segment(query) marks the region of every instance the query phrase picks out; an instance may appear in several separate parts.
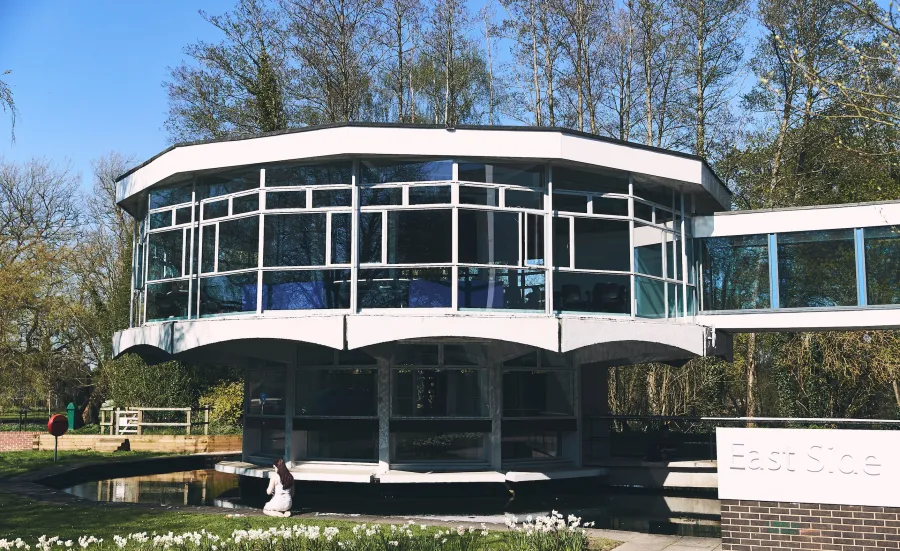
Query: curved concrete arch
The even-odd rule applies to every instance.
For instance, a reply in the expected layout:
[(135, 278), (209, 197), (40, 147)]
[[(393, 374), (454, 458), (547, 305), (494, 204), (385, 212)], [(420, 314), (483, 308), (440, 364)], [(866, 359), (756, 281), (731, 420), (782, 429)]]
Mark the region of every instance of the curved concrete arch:
[(561, 318), (560, 351), (564, 353), (572, 353), (580, 363), (612, 363), (627, 359), (629, 363), (676, 360), (709, 355), (711, 348), (706, 327), (674, 320), (646, 320), (631, 318), (618, 319), (581, 317), (577, 318)]
[(348, 349), (352, 349), (401, 340), (450, 337), (495, 340), (521, 344), (556, 352), (559, 350), (559, 328), (557, 319), (549, 316), (520, 317), (490, 315), (478, 316), (424, 316), (383, 314), (347, 316), (347, 341)]

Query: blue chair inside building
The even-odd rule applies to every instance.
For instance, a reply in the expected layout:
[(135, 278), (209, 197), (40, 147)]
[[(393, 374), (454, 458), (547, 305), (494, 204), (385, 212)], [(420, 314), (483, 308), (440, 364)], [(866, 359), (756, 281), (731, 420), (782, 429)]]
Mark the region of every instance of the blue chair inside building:
[(409, 290), (408, 307), (413, 308), (435, 308), (446, 307), (448, 308), (452, 306), (452, 294), (451, 287), (444, 283), (416, 279), (409, 281)]

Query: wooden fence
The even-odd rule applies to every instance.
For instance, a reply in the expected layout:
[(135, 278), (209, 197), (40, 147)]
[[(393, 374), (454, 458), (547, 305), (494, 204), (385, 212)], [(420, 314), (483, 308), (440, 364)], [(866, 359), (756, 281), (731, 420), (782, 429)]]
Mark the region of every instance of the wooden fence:
[[(192, 435), (192, 427), (202, 424), (204, 436), (209, 434), (209, 424), (210, 406), (205, 406), (197, 409), (187, 408), (100, 408), (100, 434), (119, 435), (142, 435), (145, 427), (182, 427), (185, 435)], [(185, 422), (149, 422), (144, 420), (145, 413), (164, 412), (181, 413), (185, 415)]]

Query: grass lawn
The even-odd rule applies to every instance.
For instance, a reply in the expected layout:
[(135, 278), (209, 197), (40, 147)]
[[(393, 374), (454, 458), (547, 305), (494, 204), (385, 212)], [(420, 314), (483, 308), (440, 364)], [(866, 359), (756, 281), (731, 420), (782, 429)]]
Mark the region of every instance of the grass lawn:
[[(54, 466), (53, 451), (16, 451), (14, 452), (0, 452), (0, 479), (6, 478), (32, 471)], [(57, 465), (76, 463), (111, 462), (131, 459), (153, 457), (172, 454), (163, 454), (147, 452), (122, 452), (106, 453), (90, 451), (64, 451), (59, 453)]]

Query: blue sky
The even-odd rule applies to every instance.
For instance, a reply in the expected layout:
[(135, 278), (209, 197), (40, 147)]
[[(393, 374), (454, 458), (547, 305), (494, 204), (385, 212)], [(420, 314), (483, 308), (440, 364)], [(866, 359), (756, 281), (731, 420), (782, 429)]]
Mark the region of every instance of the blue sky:
[(7, 162), (17, 162), (36, 157), (45, 157), (57, 163), (70, 163), (72, 170), (82, 173), (85, 185), (90, 184), (92, 160), (112, 150), (134, 155), (140, 162), (168, 146), (167, 135), (163, 128), (167, 110), (166, 94), (162, 84), (168, 74), (167, 69), (183, 60), (182, 47), (198, 39), (217, 40), (216, 30), (199, 16), (198, 9), (221, 14), (234, 4), (229, 0), (160, 0), (146, 1), (124, 0), (0, 0), (0, 72), (12, 70), (4, 79), (11, 86), (19, 112), (16, 128), (16, 143), (9, 143), (9, 116), (0, 116), (0, 156)]

